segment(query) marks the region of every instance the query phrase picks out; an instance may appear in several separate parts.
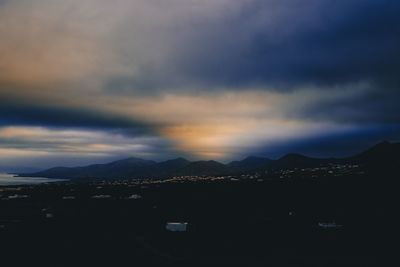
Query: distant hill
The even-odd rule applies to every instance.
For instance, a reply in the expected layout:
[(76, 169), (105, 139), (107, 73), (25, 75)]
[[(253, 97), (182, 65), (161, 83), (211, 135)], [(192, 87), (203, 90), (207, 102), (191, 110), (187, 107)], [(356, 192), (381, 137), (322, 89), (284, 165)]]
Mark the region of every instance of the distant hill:
[(399, 169), (400, 161), (400, 143), (396, 143), (382, 142), (354, 156), (340, 159), (330, 158), (322, 159), (309, 157), (299, 154), (288, 154), (276, 160), (260, 157), (248, 157), (239, 161), (235, 161), (225, 164), (213, 160), (207, 161), (196, 161), (192, 162), (183, 158), (178, 158), (161, 162), (157, 162), (138, 158), (131, 158), (120, 160), (105, 164), (97, 164), (80, 167), (59, 167), (37, 172), (20, 174), (20, 176), (24, 176), (54, 178), (79, 179), (89, 178), (100, 179), (129, 179), (152, 178), (163, 178), (175, 176), (191, 176), (218, 175), (239, 174), (270, 170), (302, 168), (316, 167), (330, 164), (347, 163), (364, 165), (367, 168), (373, 169), (380, 168), (394, 168)]
[(270, 166), (273, 161), (274, 163), (274, 160), (268, 158), (251, 156), (239, 161), (233, 161), (226, 165), (233, 172), (246, 172), (259, 169), (264, 169)]
[(211, 160), (209, 161), (202, 161), (192, 162), (183, 168), (177, 171), (176, 175), (186, 176), (195, 175), (216, 175), (225, 174), (229, 172), (229, 168), (225, 165), (221, 163), (216, 161)]
[(400, 143), (392, 143), (385, 141), (384, 141), (370, 148), (363, 152), (352, 157), (350, 157), (350, 159), (363, 163), (375, 163), (384, 164), (388, 162), (394, 161), (398, 161), (400, 157)]
[(363, 152), (352, 157), (347, 158), (346, 160), (352, 162), (365, 165), (368, 168), (373, 170), (382, 169), (395, 169), (400, 170), (400, 143), (392, 143), (384, 141), (368, 149)]

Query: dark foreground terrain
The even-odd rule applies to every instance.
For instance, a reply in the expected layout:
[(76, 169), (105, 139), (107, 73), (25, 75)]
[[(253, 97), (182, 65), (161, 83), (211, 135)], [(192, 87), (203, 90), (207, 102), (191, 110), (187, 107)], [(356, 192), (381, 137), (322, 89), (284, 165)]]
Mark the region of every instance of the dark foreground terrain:
[[(0, 254), (1, 266), (142, 266), (147, 265), (198, 266), (221, 265), (272, 266), (395, 266), (398, 241), (395, 231), (398, 226), (394, 220), (398, 211), (398, 189), (395, 182), (396, 174), (367, 174), (360, 172), (336, 175), (330, 171), (328, 175), (312, 170), (308, 173), (268, 178), (248, 177), (244, 179), (229, 178), (213, 179), (172, 180), (165, 182), (124, 182), (60, 183), (30, 186), (6, 187), (0, 188)], [(188, 232), (170, 232), (165, 229), (165, 223), (172, 222), (189, 222)], [(337, 223), (328, 227), (321, 223)]]

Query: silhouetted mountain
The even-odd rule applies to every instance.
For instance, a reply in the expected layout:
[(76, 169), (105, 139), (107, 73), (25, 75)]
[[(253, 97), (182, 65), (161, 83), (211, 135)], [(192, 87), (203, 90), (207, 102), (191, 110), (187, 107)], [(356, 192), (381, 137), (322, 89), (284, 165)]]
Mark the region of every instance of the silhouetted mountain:
[(227, 166), (228, 167), (234, 172), (246, 172), (263, 168), (266, 168), (274, 161), (268, 158), (250, 156), (240, 161), (234, 161), (230, 162)]
[(317, 167), (329, 164), (344, 164), (348, 163), (355, 164), (360, 164), (370, 169), (395, 168), (399, 169), (400, 163), (400, 143), (396, 143), (382, 142), (361, 153), (351, 157), (340, 159), (331, 158), (323, 159), (309, 157), (299, 154), (290, 153), (277, 160), (259, 157), (248, 157), (240, 161), (233, 161), (226, 165), (216, 161), (201, 161), (191, 162), (183, 158), (179, 158), (158, 163), (154, 161), (137, 158), (130, 158), (112, 162), (107, 164), (97, 164), (81, 167), (68, 168), (66, 167), (58, 167), (34, 173), (20, 174), (22, 176), (27, 176), (53, 178), (68, 178), (72, 179), (81, 178), (101, 178), (99, 179), (113, 178), (117, 179), (122, 178), (136, 179), (141, 178), (162, 178), (176, 176), (188, 176), (221, 175), (248, 173), (261, 171), (285, 169)]
[(81, 167), (75, 167), (71, 168), (65, 167), (58, 167), (39, 172), (28, 174), (21, 174), (21, 176), (46, 177), (49, 178), (67, 178), (71, 179), (78, 178), (145, 178), (178, 176), (199, 175), (215, 175), (228, 173), (229, 168), (224, 164), (214, 161), (203, 161), (191, 162), (183, 158), (179, 158), (158, 163), (153, 161), (134, 158), (129, 158), (122, 160), (116, 161), (106, 164), (97, 164)]
[(221, 163), (216, 161), (211, 160), (209, 161), (202, 161), (192, 162), (177, 172), (177, 175), (181, 175), (185, 176), (192, 175), (216, 175), (225, 174), (229, 172), (229, 168), (225, 165)]
[(181, 157), (178, 158), (169, 160), (167, 160), (159, 163), (158, 162), (159, 166), (163, 166), (167, 168), (171, 168), (182, 167), (187, 165), (191, 162), (186, 159)]
[(182, 169), (191, 163), (191, 162), (183, 158), (177, 158), (175, 159), (169, 160), (162, 162), (158, 163), (155, 169), (154, 170), (157, 175), (161, 177), (169, 176), (170, 174), (175, 173)]
[(79, 167), (74, 168), (62, 167), (56, 167), (34, 173), (20, 174), (20, 176), (24, 176), (41, 177), (53, 178), (62, 177), (60, 176), (71, 178), (69, 177), (74, 177), (75, 174), (79, 172)]
[(387, 141), (384, 141), (370, 148), (363, 152), (352, 157), (348, 158), (348, 160), (356, 163), (365, 165), (367, 167), (372, 168), (395, 167), (399, 167), (400, 163), (400, 143), (391, 143)]
[(157, 165), (155, 161), (139, 159), (140, 158), (129, 158), (122, 160), (116, 161), (106, 164), (97, 164), (81, 167), (57, 167), (27, 175), (26, 176), (54, 178), (60, 178), (60, 177), (73, 179), (74, 178), (139, 178), (145, 176), (151, 175), (151, 168)]
[(399, 157), (400, 155), (400, 143), (391, 143), (387, 141), (384, 141), (351, 158), (353, 158), (361, 162), (379, 161), (383, 159), (394, 158)]
[(271, 168), (274, 169), (284, 169), (303, 168), (307, 168), (316, 167), (330, 163), (335, 163), (339, 160), (333, 159), (324, 159), (308, 157), (300, 154), (292, 153), (286, 155), (275, 161), (271, 164)]
[(139, 159), (141, 158), (130, 157), (132, 158), (122, 159), (124, 160), (115, 161), (106, 165), (110, 165), (114, 167), (134, 167), (132, 166), (138, 167), (149, 166), (157, 164), (155, 161), (149, 160)]

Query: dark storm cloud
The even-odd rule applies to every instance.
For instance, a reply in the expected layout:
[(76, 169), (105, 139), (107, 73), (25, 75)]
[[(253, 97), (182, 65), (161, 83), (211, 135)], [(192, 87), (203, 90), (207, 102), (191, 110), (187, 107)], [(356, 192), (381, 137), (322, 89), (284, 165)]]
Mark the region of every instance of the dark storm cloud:
[(383, 124), (388, 125), (400, 123), (400, 108), (398, 104), (400, 98), (400, 94), (399, 90), (393, 90), (377, 85), (374, 89), (370, 89), (360, 94), (356, 95), (343, 97), (338, 100), (334, 98), (325, 100), (320, 102), (311, 103), (307, 106), (302, 108), (302, 111), (297, 114), (293, 114), (294, 117), (301, 118), (308, 118), (319, 121), (325, 121), (327, 120), (339, 123), (356, 123), (361, 125), (370, 124)]
[(58, 107), (42, 105), (27, 104), (8, 101), (0, 101), (0, 126), (4, 126), (11, 125), (16, 126), (20, 125), (27, 126), (60, 127), (84, 128), (99, 129), (119, 131), (133, 136), (140, 135), (151, 134), (153, 130), (151, 126), (141, 122), (137, 122), (130, 118), (116, 115), (96, 110), (92, 110), (83, 108), (63, 107)]
[[(69, 153), (71, 144), (76, 153), (102, 153), (110, 149), (114, 155), (138, 150), (140, 155), (168, 155), (178, 150), (203, 157), (228, 157), (262, 147), (282, 141), (295, 148), (308, 138), (319, 139), (331, 134), (350, 134), (354, 130), (374, 141), (379, 136), (367, 134), (371, 127), (386, 128), (400, 123), (400, 109), (396, 100), (400, 98), (398, 71), (400, 67), (400, 7), (399, 1), (371, 0), (171, 0), (84, 0), (36, 0), (0, 1), (0, 129), (4, 137), (2, 145), (8, 143), (7, 150), (0, 148), (0, 157), (11, 154), (21, 158), (27, 152), (52, 152)], [(58, 144), (58, 139), (50, 144), (44, 142), (52, 136), (62, 139), (75, 131), (85, 140), (83, 148), (74, 138)], [(9, 138), (14, 134), (19, 134), (18, 140)], [(90, 137), (92, 133), (99, 135), (96, 140)], [(293, 149), (281, 146), (280, 151)], [(132, 147), (124, 147), (132, 140)], [(116, 136), (122, 136), (122, 140), (115, 140)], [(26, 150), (14, 150), (25, 146)]]
[[(297, 29), (291, 25), (281, 25), (281, 31), (287, 27), (293, 29), (293, 33), (274, 44), (270, 44), (270, 40), (263, 38), (262, 31), (258, 32), (250, 54), (253, 60), (249, 61), (248, 68), (244, 65), (244, 70), (248, 69), (253, 71), (245, 72), (244, 77), (255, 78), (266, 82), (270, 81), (285, 84), (311, 84), (334, 85), (365, 81), (380, 82), (397, 80), (397, 70), (400, 66), (400, 18), (398, 14), (400, 10), (400, 3), (393, 1), (344, 1), (325, 1), (330, 4), (325, 5), (315, 14), (298, 14), (302, 16), (310, 15), (318, 18), (306, 22), (301, 28)], [(298, 20), (294, 17), (291, 24), (296, 24)]]
[(238, 12), (228, 12), (223, 16), (202, 21), (198, 17), (188, 21), (183, 20), (181, 25), (165, 29), (174, 40), (175, 49), (166, 64), (143, 64), (139, 66), (139, 75), (126, 78), (118, 78), (109, 83), (108, 89), (118, 89), (141, 88), (145, 90), (153, 89), (181, 87), (186, 89), (206, 86), (212, 90), (225, 87), (243, 89), (253, 86), (268, 88), (294, 90), (300, 86), (309, 85), (337, 85), (364, 81), (375, 82), (377, 86), (398, 85), (397, 71), (400, 67), (400, 4), (396, 1), (333, 1), (300, 0), (291, 2), (279, 1), (251, 1), (241, 5)]

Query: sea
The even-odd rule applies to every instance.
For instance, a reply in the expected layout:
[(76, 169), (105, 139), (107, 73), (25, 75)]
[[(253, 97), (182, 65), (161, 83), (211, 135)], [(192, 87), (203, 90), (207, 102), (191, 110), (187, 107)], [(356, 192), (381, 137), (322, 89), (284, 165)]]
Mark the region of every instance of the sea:
[(19, 185), (29, 185), (45, 183), (54, 182), (67, 181), (63, 179), (54, 179), (35, 177), (18, 177), (13, 174), (4, 173), (0, 173), (0, 186)]

